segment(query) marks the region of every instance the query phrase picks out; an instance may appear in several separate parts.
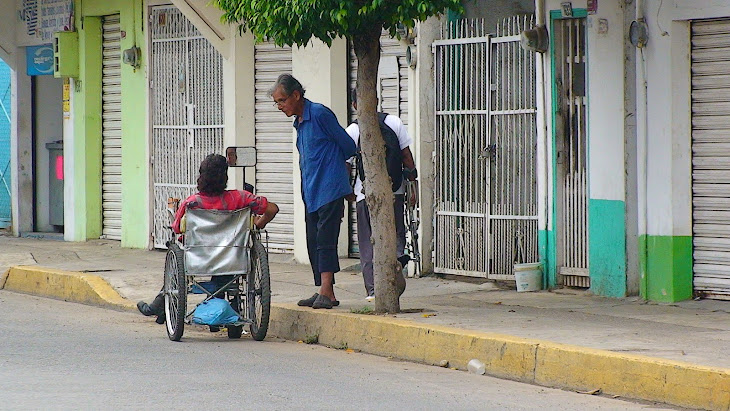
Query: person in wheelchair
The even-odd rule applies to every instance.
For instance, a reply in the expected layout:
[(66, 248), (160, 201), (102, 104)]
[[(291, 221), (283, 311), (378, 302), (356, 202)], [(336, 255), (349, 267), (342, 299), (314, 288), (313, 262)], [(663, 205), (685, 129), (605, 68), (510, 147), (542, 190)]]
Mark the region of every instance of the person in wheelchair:
[[(243, 190), (226, 190), (228, 179), (228, 166), (226, 157), (218, 154), (209, 154), (202, 162), (199, 169), (199, 175), (197, 182), (198, 193), (191, 195), (180, 204), (172, 224), (172, 229), (175, 233), (182, 234), (185, 230), (185, 213), (188, 208), (197, 208), (217, 210), (235, 210), (247, 207), (257, 216), (254, 220), (254, 225), (259, 229), (263, 229), (275, 216), (279, 210), (278, 206), (264, 197), (255, 195), (249, 191)], [(145, 316), (157, 315), (157, 323), (161, 324), (165, 322), (164, 296), (162, 289), (150, 304), (143, 301), (137, 303), (138, 310)]]

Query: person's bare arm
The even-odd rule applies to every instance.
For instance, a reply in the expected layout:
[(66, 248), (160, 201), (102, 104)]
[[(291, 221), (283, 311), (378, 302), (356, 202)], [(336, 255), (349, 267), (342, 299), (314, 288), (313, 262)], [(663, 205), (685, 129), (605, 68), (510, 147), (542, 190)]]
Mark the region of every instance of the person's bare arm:
[(263, 215), (258, 216), (254, 219), (254, 223), (258, 229), (262, 229), (274, 218), (279, 211), (278, 207), (274, 202), (269, 202)]
[[(356, 200), (356, 197), (354, 193), (349, 193), (351, 194), (346, 195), (345, 198), (347, 201), (352, 202)], [(349, 177), (352, 173), (352, 169), (353, 165), (351, 163), (347, 162), (346, 161), (346, 166), (348, 175)]]
[[(402, 150), (402, 158), (403, 164), (406, 169), (415, 170), (415, 163), (411, 152), (409, 147), (407, 147)], [(408, 179), (412, 181), (416, 179), (416, 174), (408, 174)]]

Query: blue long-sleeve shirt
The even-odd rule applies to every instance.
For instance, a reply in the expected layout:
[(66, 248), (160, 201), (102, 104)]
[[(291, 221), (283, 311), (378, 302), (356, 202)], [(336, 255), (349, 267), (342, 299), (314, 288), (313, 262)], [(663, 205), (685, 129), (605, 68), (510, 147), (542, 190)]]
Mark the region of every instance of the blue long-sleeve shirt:
[(323, 105), (304, 99), (303, 112), (301, 118), (296, 118), (293, 124), (297, 131), (297, 140), (296, 144), (300, 155), (299, 164), (302, 177), (302, 195), (307, 212), (314, 212), (324, 205), (353, 192), (349, 182), (345, 161), (354, 155), (356, 151), (356, 146), (351, 138), (339, 124), (333, 112)]

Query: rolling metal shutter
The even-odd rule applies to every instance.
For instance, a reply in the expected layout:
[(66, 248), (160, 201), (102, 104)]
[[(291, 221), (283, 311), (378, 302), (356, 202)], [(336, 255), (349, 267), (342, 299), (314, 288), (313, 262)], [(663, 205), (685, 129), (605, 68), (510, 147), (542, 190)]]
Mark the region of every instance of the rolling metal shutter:
[[(380, 81), (378, 94), (381, 98), (379, 110), (400, 117), (404, 124), (408, 125), (408, 78), (409, 68), (406, 62), (406, 46), (397, 39), (391, 37), (385, 30), (381, 36), (381, 66), (394, 58), (397, 65), (397, 71), (384, 76)], [(359, 256), (359, 249), (357, 237), (356, 206), (354, 202), (348, 204), (349, 240), (349, 255), (354, 258)], [(350, 91), (356, 87), (357, 73), (357, 59), (353, 49), (350, 45), (349, 80)], [(356, 119), (356, 113), (349, 104), (349, 117), (350, 123)], [(348, 99), (348, 103), (352, 100)]]
[(273, 42), (265, 42), (255, 45), (255, 142), (257, 150), (256, 181), (256, 193), (276, 203), (280, 210), (277, 217), (265, 227), (269, 235), (269, 251), (281, 253), (292, 253), (294, 248), (294, 195), (293, 172), (293, 155), (294, 139), (293, 118), (287, 117), (274, 106), (268, 91), (280, 74), (292, 72), (292, 47), (276, 47)]
[(121, 110), (121, 55), (120, 42), (121, 38), (120, 23), (120, 15), (103, 16), (102, 31), (102, 123), (102, 238), (121, 240), (122, 208), (122, 186), (121, 163), (122, 159)]
[(730, 65), (730, 20), (715, 20), (715, 21), (693, 22), (692, 27), (692, 66), (692, 157), (694, 290), (697, 295), (713, 298), (730, 299), (730, 75), (727, 70)]

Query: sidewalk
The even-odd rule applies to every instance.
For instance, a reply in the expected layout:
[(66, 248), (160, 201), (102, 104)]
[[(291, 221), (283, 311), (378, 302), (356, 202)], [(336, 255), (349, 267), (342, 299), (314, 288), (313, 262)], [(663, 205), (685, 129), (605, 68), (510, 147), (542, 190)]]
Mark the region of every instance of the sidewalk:
[[(708, 300), (663, 304), (645, 303), (636, 298), (612, 299), (592, 296), (585, 292), (567, 289), (551, 292), (523, 293), (502, 289), (492, 283), (481, 284), (430, 277), (408, 280), (407, 290), (401, 299), (403, 313), (393, 316), (357, 315), (350, 312), (373, 304), (367, 303), (360, 273), (346, 269), (337, 275), (336, 294), (342, 305), (332, 310), (315, 310), (295, 306), (296, 301), (315, 292), (309, 266), (296, 264), (281, 255), (271, 255), (273, 307), (270, 335), (301, 340), (305, 335), (318, 334), (320, 343), (352, 348), (381, 355), (435, 364), (447, 359), (452, 367), (463, 369), (470, 358), (478, 358), (487, 364), (487, 372), (497, 376), (562, 388), (588, 390), (600, 388), (604, 393), (697, 408), (730, 410), (730, 302)], [(43, 279), (28, 280), (32, 291), (57, 272), (50, 269), (85, 273), (85, 278), (100, 276), (128, 301), (109, 305), (131, 310), (138, 299), (150, 300), (160, 288), (165, 255), (163, 251), (121, 249), (117, 242), (101, 240), (79, 243), (0, 236), (0, 274), (10, 267), (32, 266), (25, 271), (45, 273)], [(10, 290), (13, 276), (20, 278), (22, 269), (11, 273), (5, 288)], [(357, 267), (357, 260), (343, 260), (342, 267)], [(65, 299), (90, 302), (71, 296), (55, 295)]]

